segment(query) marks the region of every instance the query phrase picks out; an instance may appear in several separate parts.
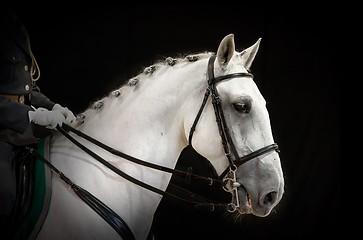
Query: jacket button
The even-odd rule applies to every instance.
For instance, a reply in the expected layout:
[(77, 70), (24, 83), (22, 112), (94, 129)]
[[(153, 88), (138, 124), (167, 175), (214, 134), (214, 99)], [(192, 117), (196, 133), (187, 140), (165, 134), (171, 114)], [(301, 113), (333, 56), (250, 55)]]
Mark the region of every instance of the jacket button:
[(25, 71), (28, 71), (28, 65), (25, 65), (24, 67)]
[(29, 85), (25, 85), (25, 90), (29, 90), (30, 89)]

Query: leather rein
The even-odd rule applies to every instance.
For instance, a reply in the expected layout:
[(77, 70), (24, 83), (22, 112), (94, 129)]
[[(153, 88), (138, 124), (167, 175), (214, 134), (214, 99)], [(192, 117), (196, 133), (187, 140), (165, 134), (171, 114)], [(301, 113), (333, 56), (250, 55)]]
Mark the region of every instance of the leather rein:
[[(236, 179), (236, 171), (239, 166), (262, 155), (271, 153), (273, 151), (279, 151), (276, 143), (271, 144), (248, 154), (240, 158), (232, 140), (223, 112), (220, 99), (216, 88), (216, 83), (229, 79), (239, 77), (253, 77), (252, 73), (234, 73), (214, 78), (214, 62), (217, 56), (213, 55), (209, 58), (208, 66), (208, 87), (205, 93), (204, 98), (190, 131), (189, 136), (189, 145), (192, 146), (192, 138), (199, 120), (202, 112), (207, 102), (208, 97), (211, 96), (217, 122), (225, 154), (229, 162), (229, 167), (217, 178), (206, 177), (194, 174), (189, 171), (182, 171), (144, 161), (114, 149), (66, 124), (56, 127), (60, 132), (73, 143), (101, 163), (120, 176), (133, 183), (163, 196), (177, 199), (192, 204), (196, 207), (206, 209), (212, 211), (216, 209), (226, 210), (233, 213), (239, 206), (237, 188), (242, 186)], [(230, 203), (225, 203), (213, 202), (188, 190), (178, 187), (178, 189), (187, 194), (188, 197), (183, 198), (166, 191), (161, 190), (136, 179), (117, 168), (82, 144), (68, 133), (72, 132), (79, 136), (113, 154), (140, 165), (166, 172), (185, 178), (188, 182), (195, 181), (220, 188), (232, 194), (234, 197)], [(36, 152), (38, 158), (44, 162), (72, 188), (87, 204), (99, 214), (125, 239), (135, 239), (132, 232), (124, 221), (114, 212), (93, 195), (74, 183), (68, 178), (46, 159)], [(232, 159), (231, 152), (234, 156), (234, 160)]]

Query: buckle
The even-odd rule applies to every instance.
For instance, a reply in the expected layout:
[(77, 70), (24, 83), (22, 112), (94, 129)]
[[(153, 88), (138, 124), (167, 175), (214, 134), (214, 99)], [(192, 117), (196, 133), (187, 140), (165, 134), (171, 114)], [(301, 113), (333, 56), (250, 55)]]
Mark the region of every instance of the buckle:
[(18, 98), (18, 102), (24, 104), (25, 100), (25, 99), (24, 95), (20, 95)]

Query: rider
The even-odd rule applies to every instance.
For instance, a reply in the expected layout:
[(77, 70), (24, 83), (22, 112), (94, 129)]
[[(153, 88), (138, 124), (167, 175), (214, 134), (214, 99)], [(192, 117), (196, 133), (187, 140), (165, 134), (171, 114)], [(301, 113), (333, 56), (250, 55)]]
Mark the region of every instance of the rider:
[(15, 210), (15, 202), (17, 194), (16, 172), (15, 168), (16, 156), (26, 145), (33, 145), (37, 143), (41, 137), (47, 136), (55, 132), (57, 125), (62, 126), (62, 123), (72, 124), (75, 120), (75, 117), (71, 111), (59, 104), (56, 104), (40, 92), (39, 88), (36, 83), (40, 76), (39, 68), (31, 50), (29, 37), (26, 29), (15, 13), (9, 8), (2, 7), (0, 11), (0, 236), (9, 229), (13, 214)]

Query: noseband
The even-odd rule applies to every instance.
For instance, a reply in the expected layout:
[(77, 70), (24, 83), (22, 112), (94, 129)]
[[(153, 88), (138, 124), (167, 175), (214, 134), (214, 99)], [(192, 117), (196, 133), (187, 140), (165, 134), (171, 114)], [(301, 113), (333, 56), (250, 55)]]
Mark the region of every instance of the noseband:
[[(207, 71), (208, 79), (208, 87), (205, 93), (202, 104), (194, 121), (189, 134), (189, 145), (192, 146), (192, 138), (199, 120), (202, 112), (207, 102), (208, 97), (211, 95), (212, 101), (220, 136), (221, 136), (222, 144), (225, 154), (229, 162), (229, 166), (225, 170), (220, 176), (223, 181), (223, 189), (228, 192), (231, 192), (235, 196), (234, 203), (230, 203), (228, 211), (234, 212), (239, 205), (239, 202), (237, 188), (242, 185), (236, 181), (236, 171), (239, 166), (251, 160), (274, 151), (278, 151), (278, 145), (275, 143), (265, 146), (242, 157), (240, 157), (233, 141), (225, 119), (220, 97), (216, 88), (216, 84), (222, 81), (238, 77), (253, 77), (252, 73), (244, 73), (242, 72), (229, 74), (217, 77), (214, 76), (214, 63), (217, 55), (213, 55), (209, 58)], [(234, 160), (232, 159), (231, 152), (234, 156)]]

